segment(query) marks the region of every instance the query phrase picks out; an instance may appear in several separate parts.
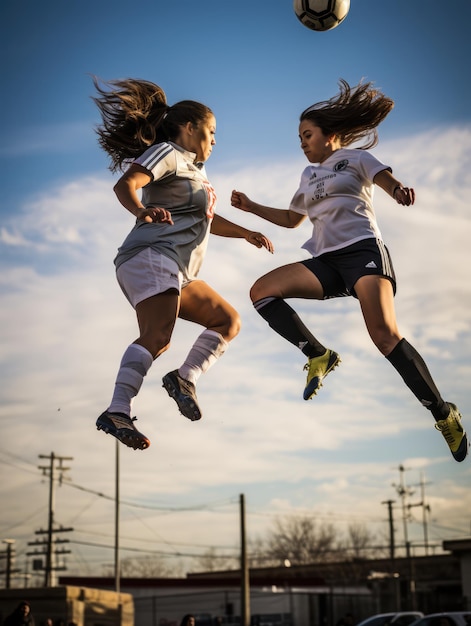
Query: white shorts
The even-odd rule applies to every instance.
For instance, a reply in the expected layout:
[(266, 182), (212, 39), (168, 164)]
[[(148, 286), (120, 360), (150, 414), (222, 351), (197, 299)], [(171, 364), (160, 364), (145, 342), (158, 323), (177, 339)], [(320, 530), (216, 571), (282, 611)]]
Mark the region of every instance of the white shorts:
[(134, 308), (140, 302), (150, 297), (164, 292), (170, 289), (176, 289), (180, 294), (182, 286), (182, 274), (176, 262), (166, 256), (159, 253), (148, 247), (144, 249), (122, 264), (116, 271), (117, 280), (125, 296)]

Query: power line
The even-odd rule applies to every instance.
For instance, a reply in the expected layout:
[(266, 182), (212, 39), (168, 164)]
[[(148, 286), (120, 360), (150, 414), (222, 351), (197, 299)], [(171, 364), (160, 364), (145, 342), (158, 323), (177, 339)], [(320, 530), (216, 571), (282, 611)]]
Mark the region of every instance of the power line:
[[(181, 552), (181, 551), (170, 552), (158, 550), (150, 550), (147, 548), (141, 548), (125, 547), (121, 546), (120, 550), (131, 552), (150, 554), (158, 556), (175, 557), (202, 557), (200, 553)], [(114, 545), (94, 543), (95, 542), (88, 542), (73, 540), (69, 542), (77, 545), (83, 545), (91, 547), (97, 547), (107, 549), (114, 550)], [(234, 547), (235, 554), (227, 555), (229, 554), (212, 555), (212, 558), (219, 559), (237, 558), (238, 554), (237, 549)]]
[[(173, 513), (178, 512), (211, 511), (218, 506), (224, 506), (228, 504), (234, 504), (235, 502), (234, 498), (230, 498), (206, 504), (200, 504), (191, 506), (179, 507), (174, 507), (168, 506), (147, 504), (123, 500), (120, 500), (120, 504), (130, 507)], [(69, 480), (63, 482), (63, 484), (81, 491), (93, 494), (97, 496), (113, 502), (115, 501), (115, 496), (111, 496), (83, 486), (78, 485)]]

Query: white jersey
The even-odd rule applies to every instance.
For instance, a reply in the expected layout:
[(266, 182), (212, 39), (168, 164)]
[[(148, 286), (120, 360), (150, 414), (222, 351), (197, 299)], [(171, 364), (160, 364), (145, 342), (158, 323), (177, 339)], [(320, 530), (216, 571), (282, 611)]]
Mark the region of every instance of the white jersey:
[(363, 239), (371, 238), (382, 239), (373, 207), (374, 176), (379, 172), (386, 169), (391, 170), (370, 153), (360, 149), (339, 149), (321, 164), (308, 166), (302, 174), (299, 188), (292, 199), (289, 207), (292, 211), (308, 216), (313, 226), (311, 238), (302, 246), (315, 257), (327, 252), (340, 249)]
[(172, 142), (162, 142), (151, 147), (133, 162), (146, 168), (152, 176), (152, 181), (142, 189), (142, 204), (146, 207), (160, 207), (170, 211), (174, 224), (150, 223), (138, 220), (118, 251), (115, 261), (116, 268), (145, 248), (149, 247), (174, 260), (178, 265), (183, 274), (184, 280), (192, 280), (197, 276), (206, 252), (210, 229), (216, 201), (216, 196), (213, 188), (207, 179), (203, 163), (195, 164), (195, 154), (187, 151)]

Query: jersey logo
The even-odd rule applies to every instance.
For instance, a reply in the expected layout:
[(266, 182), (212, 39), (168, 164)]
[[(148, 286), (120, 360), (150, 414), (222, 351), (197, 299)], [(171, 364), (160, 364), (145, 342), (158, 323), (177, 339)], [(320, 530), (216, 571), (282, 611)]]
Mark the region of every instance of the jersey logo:
[(349, 163), (348, 159), (345, 159), (335, 164), (334, 168), (334, 171), (338, 172), (342, 171), (346, 169)]
[(216, 193), (214, 189), (211, 184), (207, 181), (203, 181), (202, 184), (206, 194), (207, 201), (206, 216), (211, 220), (214, 216), (214, 211), (216, 203), (217, 198)]

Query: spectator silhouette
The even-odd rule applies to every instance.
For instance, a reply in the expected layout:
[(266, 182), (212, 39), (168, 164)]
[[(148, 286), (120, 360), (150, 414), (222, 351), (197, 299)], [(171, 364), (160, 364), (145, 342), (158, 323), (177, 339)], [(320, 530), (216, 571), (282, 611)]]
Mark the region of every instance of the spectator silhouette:
[(11, 614), (7, 616), (4, 622), (4, 626), (35, 626), (34, 618), (31, 612), (31, 607), (28, 601), (22, 601)]

